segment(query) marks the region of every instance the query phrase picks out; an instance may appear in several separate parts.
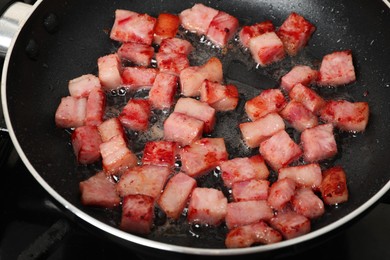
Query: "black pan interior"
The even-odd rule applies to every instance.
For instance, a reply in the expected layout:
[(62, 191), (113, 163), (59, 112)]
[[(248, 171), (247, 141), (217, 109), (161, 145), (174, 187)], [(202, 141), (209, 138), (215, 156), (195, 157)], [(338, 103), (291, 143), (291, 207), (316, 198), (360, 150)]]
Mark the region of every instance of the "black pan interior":
[[(78, 183), (91, 175), (96, 167), (77, 166), (70, 144), (69, 133), (54, 126), (54, 114), (61, 97), (68, 95), (67, 88), (67, 81), (86, 73), (97, 73), (97, 58), (115, 51), (118, 45), (110, 40), (108, 34), (113, 22), (115, 9), (121, 8), (150, 14), (156, 17), (162, 11), (177, 13), (199, 2), (227, 12), (237, 17), (242, 24), (249, 24), (269, 19), (278, 27), (291, 11), (301, 14), (316, 25), (317, 29), (305, 50), (297, 57), (292, 59), (288, 58), (281, 63), (266, 69), (249, 69), (233, 59), (224, 58), (224, 71), (226, 80), (235, 83), (244, 90), (249, 84), (256, 88), (265, 88), (276, 87), (280, 76), (296, 64), (309, 64), (317, 67), (323, 55), (337, 50), (352, 49), (357, 75), (357, 82), (345, 87), (323, 91), (330, 97), (341, 97), (356, 101), (367, 101), (371, 105), (370, 121), (366, 132), (357, 135), (338, 133), (340, 154), (332, 163), (344, 166), (347, 172), (350, 195), (349, 202), (336, 208), (330, 208), (325, 215), (313, 223), (313, 230), (321, 228), (349, 214), (375, 195), (389, 180), (390, 168), (388, 163), (390, 146), (389, 138), (390, 134), (390, 74), (388, 70), (390, 58), (390, 14), (386, 5), (380, 1), (316, 1), (312, 0), (290, 1), (241, 0), (231, 1), (183, 1), (179, 0), (115, 1), (67, 0), (69, 1), (46, 1), (39, 6), (20, 34), (11, 55), (7, 78), (7, 101), (12, 128), (23, 151), (32, 165), (48, 184), (67, 200), (80, 209), (110, 225), (116, 226), (119, 213), (82, 207), (79, 198)], [(151, 235), (151, 239), (172, 243), (202, 247), (222, 247), (223, 239), (215, 239), (213, 235), (215, 231), (208, 231), (204, 239), (197, 239), (189, 235), (184, 239), (177, 233), (170, 236), (171, 232), (165, 231)]]

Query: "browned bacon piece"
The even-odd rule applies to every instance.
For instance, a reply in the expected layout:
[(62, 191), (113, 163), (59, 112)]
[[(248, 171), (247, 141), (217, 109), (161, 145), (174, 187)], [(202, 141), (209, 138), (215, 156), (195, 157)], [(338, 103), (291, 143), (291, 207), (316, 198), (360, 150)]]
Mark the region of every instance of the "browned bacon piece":
[(346, 179), (346, 175), (344, 169), (340, 166), (336, 166), (324, 171), (323, 176), (323, 180), (321, 184), (320, 189), (324, 203), (330, 205), (336, 205), (347, 201), (349, 196), (347, 184)]
[(269, 195), (267, 200), (270, 206), (276, 210), (280, 210), (284, 208), (290, 201), (295, 192), (297, 184), (292, 179), (284, 178), (285, 179), (280, 179), (273, 183), (270, 188), (269, 191)]
[(270, 225), (275, 229), (280, 232), (285, 239), (290, 239), (306, 234), (310, 231), (311, 227), (311, 223), (308, 218), (293, 211), (279, 211), (270, 221)]
[(210, 24), (208, 29), (206, 35), (214, 44), (220, 47), (225, 47), (229, 40), (232, 39), (238, 29), (239, 25), (238, 19), (231, 15), (225, 12), (219, 11), (217, 15), (213, 19)]
[(153, 42), (157, 44), (159, 44), (164, 40), (166, 39), (175, 37), (178, 30), (180, 24), (180, 20), (178, 16), (173, 14), (167, 13), (160, 13), (157, 18), (157, 20), (154, 29), (154, 37)]

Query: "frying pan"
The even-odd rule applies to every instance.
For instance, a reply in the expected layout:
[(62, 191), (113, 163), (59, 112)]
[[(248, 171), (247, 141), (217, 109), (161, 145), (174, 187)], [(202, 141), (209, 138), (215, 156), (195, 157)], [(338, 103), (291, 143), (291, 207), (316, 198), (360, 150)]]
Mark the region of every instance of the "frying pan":
[[(33, 10), (13, 41), (5, 59), (1, 85), (2, 103), (6, 124), (15, 148), (26, 166), (39, 183), (76, 218), (106, 236), (136, 249), (189, 254), (218, 256), (263, 253), (283, 249), (317, 238), (350, 222), (377, 202), (390, 188), (390, 167), (388, 162), (390, 147), (390, 75), (389, 71), (390, 51), (390, 11), (382, 1), (359, 0), (355, 1), (333, 1), (307, 0), (295, 1), (275, 0), (271, 1), (259, 0), (214, 1), (148, 0), (95, 1), (89, 0), (45, 1), (39, 0), (33, 6)], [(156, 16), (163, 11), (177, 13), (197, 3), (201, 3), (232, 14), (243, 24), (249, 24), (269, 19), (278, 27), (292, 11), (302, 15), (315, 24), (317, 29), (305, 50), (295, 58), (287, 58), (281, 63), (265, 69), (248, 68), (243, 61), (236, 61), (234, 57), (223, 58), (225, 79), (238, 85), (245, 97), (250, 91), (259, 93), (261, 89), (277, 87), (279, 78), (295, 64), (309, 64), (316, 67), (324, 55), (337, 50), (352, 49), (358, 81), (345, 87), (322, 90), (328, 98), (344, 98), (354, 101), (367, 101), (370, 106), (370, 121), (365, 133), (353, 134), (337, 133), (340, 155), (329, 163), (342, 165), (347, 173), (350, 198), (347, 203), (334, 207), (329, 207), (324, 216), (312, 223), (312, 232), (304, 236), (274, 244), (241, 249), (223, 249), (223, 238), (218, 236), (220, 230), (195, 230), (201, 238), (193, 236), (188, 228), (172, 230), (168, 228), (147, 237), (141, 237), (124, 232), (117, 228), (118, 212), (82, 207), (77, 183), (92, 175), (98, 166), (77, 166), (70, 144), (69, 132), (55, 127), (54, 114), (62, 96), (68, 96), (67, 81), (87, 73), (97, 73), (97, 58), (115, 51), (118, 46), (109, 39), (108, 33), (113, 23), (115, 10), (121, 8)], [(234, 153), (234, 137), (227, 148)], [(253, 86), (256, 90), (243, 90)]]

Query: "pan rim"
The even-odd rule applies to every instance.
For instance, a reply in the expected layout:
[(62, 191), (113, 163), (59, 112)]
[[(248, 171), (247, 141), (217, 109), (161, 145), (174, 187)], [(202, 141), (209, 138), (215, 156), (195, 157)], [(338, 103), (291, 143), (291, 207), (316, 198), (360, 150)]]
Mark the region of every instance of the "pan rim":
[(37, 8), (44, 0), (39, 0), (32, 6), (32, 12), (21, 23), (5, 57), (2, 74), (1, 89), (1, 99), (4, 117), (8, 132), (14, 146), (23, 163), (36, 180), (51, 196), (73, 214), (96, 228), (108, 233), (119, 238), (139, 245), (169, 252), (197, 255), (220, 256), (253, 254), (272, 251), (284, 248), (308, 241), (326, 234), (338, 228), (351, 221), (367, 210), (379, 200), (390, 188), (390, 181), (387, 182), (380, 190), (364, 203), (353, 211), (338, 220), (319, 229), (299, 237), (268, 245), (263, 245), (247, 248), (229, 249), (225, 248), (215, 249), (190, 247), (174, 245), (156, 241), (131, 234), (102, 222), (89, 215), (69, 202), (51, 187), (34, 168), (21, 147), (14, 131), (8, 111), (6, 82), (7, 82), (8, 67), (13, 49), (19, 35), (24, 25)]

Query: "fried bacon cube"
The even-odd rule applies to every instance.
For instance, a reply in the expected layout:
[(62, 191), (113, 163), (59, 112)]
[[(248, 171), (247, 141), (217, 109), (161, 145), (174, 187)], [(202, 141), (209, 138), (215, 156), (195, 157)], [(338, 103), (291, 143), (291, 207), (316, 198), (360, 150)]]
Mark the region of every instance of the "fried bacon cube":
[(157, 44), (159, 44), (164, 40), (168, 38), (172, 38), (175, 37), (178, 30), (180, 24), (180, 20), (178, 16), (173, 14), (167, 13), (160, 13), (157, 18), (156, 23), (154, 29), (154, 35), (153, 42)]
[(86, 98), (92, 90), (101, 88), (101, 84), (99, 78), (94, 75), (90, 74), (86, 74), (76, 78), (69, 81), (68, 86), (69, 91), (70, 95), (77, 98), (84, 97)]
[[(252, 201), (248, 201), (234, 202), (228, 203), (227, 207), (227, 211), (225, 219), (228, 229), (232, 229), (236, 227), (256, 223), (262, 220), (269, 221), (273, 216), (273, 210), (268, 204), (266, 200), (254, 200)], [(242, 213), (245, 212), (245, 214)]]
[(99, 147), (102, 142), (100, 135), (96, 126), (80, 126), (75, 129), (72, 134), (71, 138), (72, 146), (78, 162), (81, 164), (90, 164), (95, 162), (100, 159), (100, 151)]
[(196, 4), (191, 8), (187, 9), (181, 12), (179, 15), (180, 20), (183, 27), (184, 28), (199, 35), (206, 34), (209, 27), (214, 17), (218, 15), (219, 11), (210, 7), (208, 7), (202, 4)]
[(106, 120), (98, 126), (99, 133), (103, 142), (107, 142), (108, 141), (112, 138), (116, 136), (120, 136), (125, 140), (126, 138), (124, 130), (122, 125), (119, 119), (117, 118), (111, 118), (107, 120)]
[(249, 118), (254, 121), (264, 116), (269, 113), (274, 112), (279, 112), (283, 109), (287, 102), (281, 90), (277, 89), (269, 89), (263, 91), (257, 96), (249, 100), (245, 104), (245, 110)]
[(254, 37), (249, 40), (249, 49), (255, 62), (259, 64), (260, 66), (264, 67), (281, 60), (285, 57), (285, 52), (282, 41), (275, 32), (268, 32)]
[(285, 90), (286, 92), (290, 92), (296, 84), (310, 85), (311, 84), (315, 82), (318, 76), (318, 71), (312, 69), (311, 67), (303, 65), (298, 65), (293, 67), (290, 71), (281, 78), (281, 88)]
[(118, 117), (124, 127), (130, 129), (134, 131), (144, 131), (148, 129), (149, 123), (149, 119), (151, 111), (150, 105), (148, 100), (144, 99), (133, 99), (135, 98), (129, 100), (123, 109)]
[(220, 47), (225, 47), (228, 42), (235, 34), (238, 29), (239, 25), (238, 19), (231, 15), (225, 12), (219, 11), (217, 15), (213, 19), (210, 24), (208, 29), (206, 35), (214, 44)]
[(285, 239), (291, 239), (296, 237), (301, 236), (310, 232), (311, 226), (310, 219), (293, 211), (279, 211), (277, 215), (270, 220), (270, 225), (275, 229), (280, 232)]
[(312, 189), (308, 188), (303, 188), (296, 190), (296, 191), (291, 201), (294, 211), (301, 215), (302, 215), (310, 219), (318, 218), (324, 214), (325, 210), (323, 201), (314, 193)]
[(87, 98), (76, 98), (71, 96), (67, 96), (62, 98), (60, 103), (56, 111), (55, 116), (55, 122), (57, 127), (64, 128), (73, 128), (82, 126), (85, 124), (85, 120), (87, 103)]
[(101, 83), (103, 89), (106, 90), (111, 90), (116, 89), (120, 87), (122, 83), (121, 72), (122, 74), (122, 67), (120, 59), (118, 55), (119, 54), (111, 54), (98, 58), (98, 76)]
[(318, 125), (318, 118), (301, 103), (293, 100), (289, 102), (286, 106), (280, 113), (281, 116), (295, 129), (300, 132), (304, 131), (306, 129), (311, 128)]
[(346, 175), (344, 169), (340, 166), (336, 166), (331, 168), (324, 171), (323, 176), (323, 180), (320, 186), (320, 190), (324, 203), (330, 205), (336, 205), (348, 201), (348, 189), (346, 179)]
[(208, 103), (212, 107), (218, 111), (228, 111), (233, 110), (237, 107), (239, 99), (239, 94), (236, 86), (232, 85), (224, 85), (220, 83), (216, 82), (212, 82), (206, 79), (202, 83), (200, 91), (200, 101)]
[(177, 147), (177, 145), (175, 142), (165, 141), (150, 141), (145, 144), (145, 146), (143, 151), (142, 164), (144, 165), (149, 164), (153, 165), (166, 166), (172, 167), (174, 166)]
[(318, 163), (311, 163), (309, 164), (296, 166), (281, 168), (278, 172), (278, 179), (288, 178), (294, 180), (298, 186), (311, 188), (317, 191), (322, 181), (322, 172), (320, 167)]
[(190, 66), (189, 61), (186, 54), (177, 53), (173, 52), (168, 53), (164, 52), (157, 52), (156, 57), (157, 65), (161, 72), (171, 74), (175, 76), (179, 76), (181, 71)]
[(232, 188), (232, 194), (234, 201), (239, 201), (260, 200), (267, 200), (269, 191), (269, 187), (270, 183), (268, 180), (259, 179), (261, 180), (254, 179), (249, 180), (236, 182), (233, 183)]
[(251, 38), (261, 35), (267, 32), (271, 32), (275, 31), (274, 25), (273, 25), (272, 21), (266, 21), (262, 22), (247, 26), (243, 26), (239, 33), (239, 37), (241, 44), (245, 47), (249, 47), (249, 42)]
[(87, 99), (86, 113), (85, 120), (85, 125), (91, 125), (98, 126), (103, 122), (104, 112), (105, 114), (106, 97), (105, 93), (99, 88), (100, 89), (95, 89), (90, 92)]
[(167, 38), (162, 41), (159, 48), (159, 52), (168, 53), (177, 53), (182, 54), (189, 55), (192, 50), (194, 49), (191, 43), (188, 41), (184, 39), (178, 38)]
[(289, 95), (290, 99), (293, 100), (297, 101), (301, 103), (310, 111), (314, 114), (317, 115), (320, 110), (325, 104), (325, 100), (320, 96), (312, 89), (303, 85), (303, 84), (298, 83), (290, 90)]
[(190, 116), (180, 113), (174, 112), (164, 121), (164, 138), (165, 140), (177, 142), (179, 145), (184, 146), (192, 143), (202, 137), (204, 126), (204, 122), (200, 120)]
[(167, 109), (173, 106), (174, 102), (174, 97), (176, 93), (177, 89), (178, 81), (178, 77), (170, 74), (159, 72), (156, 77), (152, 87), (149, 92), (149, 101), (152, 108), (163, 110), (163, 109)]
[(120, 47), (117, 52), (119, 57), (123, 60), (126, 60), (131, 62), (135, 64), (136, 65), (145, 66), (149, 66), (151, 62), (151, 60), (154, 54), (154, 49), (152, 46), (138, 43), (128, 42), (127, 43), (123, 43)]
[(154, 68), (141, 67), (139, 66), (137, 67), (126, 67), (123, 69), (122, 76), (123, 85), (128, 88), (132, 90), (136, 90), (144, 88), (145, 89), (149, 89), (152, 87), (158, 72), (158, 70)]
[(290, 201), (294, 194), (295, 194), (296, 186), (297, 186), (294, 180), (286, 178), (282, 179), (279, 179), (270, 186), (268, 198), (267, 200), (269, 205), (276, 210), (280, 210), (284, 208)]

